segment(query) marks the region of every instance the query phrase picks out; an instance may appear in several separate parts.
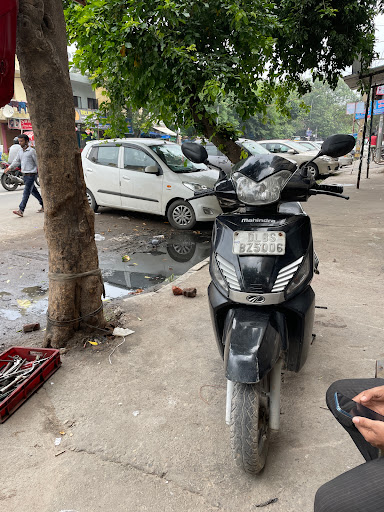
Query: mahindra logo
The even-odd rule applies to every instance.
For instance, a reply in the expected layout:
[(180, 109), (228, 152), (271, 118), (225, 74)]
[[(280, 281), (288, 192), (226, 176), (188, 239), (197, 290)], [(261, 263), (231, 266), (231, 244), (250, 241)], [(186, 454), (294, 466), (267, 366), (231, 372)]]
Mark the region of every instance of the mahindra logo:
[(257, 304), (255, 303), (260, 304), (265, 302), (265, 297), (260, 295), (250, 295), (246, 297), (246, 300), (252, 303)]
[(242, 223), (246, 222), (261, 223), (274, 223), (278, 222), (274, 219), (262, 218), (242, 218), (241, 221)]

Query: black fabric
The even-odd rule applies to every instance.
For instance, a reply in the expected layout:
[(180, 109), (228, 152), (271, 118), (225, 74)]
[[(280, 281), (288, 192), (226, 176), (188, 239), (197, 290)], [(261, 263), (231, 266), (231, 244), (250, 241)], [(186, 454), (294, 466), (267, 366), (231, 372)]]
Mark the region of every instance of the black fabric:
[(337, 477), (324, 485), (316, 492), (314, 512), (384, 512), (384, 458), (379, 458), (379, 450), (369, 444), (355, 427), (351, 419), (336, 410), (334, 398), (335, 392), (340, 392), (351, 399), (362, 391), (375, 387), (384, 385), (384, 379), (352, 379), (337, 381), (331, 385), (326, 394), (327, 405), (337, 420), (348, 433), (367, 462)]

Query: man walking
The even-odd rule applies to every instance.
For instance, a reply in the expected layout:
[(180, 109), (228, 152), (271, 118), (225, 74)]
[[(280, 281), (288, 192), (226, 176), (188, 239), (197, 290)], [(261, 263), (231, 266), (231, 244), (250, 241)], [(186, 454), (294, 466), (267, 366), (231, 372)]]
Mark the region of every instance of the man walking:
[(17, 167), (21, 167), (21, 171), (23, 175), (24, 185), (24, 190), (22, 200), (19, 206), (19, 209), (12, 212), (22, 218), (28, 201), (31, 194), (39, 201), (41, 207), (37, 212), (44, 212), (43, 202), (42, 198), (35, 185), (35, 180), (37, 173), (37, 158), (35, 149), (29, 146), (29, 137), (25, 134), (20, 134), (18, 137), (18, 141), (20, 146), (20, 150), (12, 163), (4, 172), (7, 172)]

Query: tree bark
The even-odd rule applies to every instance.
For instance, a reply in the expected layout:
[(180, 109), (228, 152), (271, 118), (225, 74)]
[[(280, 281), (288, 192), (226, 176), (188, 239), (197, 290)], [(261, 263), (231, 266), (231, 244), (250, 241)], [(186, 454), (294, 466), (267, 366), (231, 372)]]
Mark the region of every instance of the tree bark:
[[(77, 146), (73, 97), (69, 76), (66, 33), (62, 0), (19, 0), (19, 9), (17, 35), (17, 54), (20, 65), (20, 72), (26, 95), (35, 138), (40, 182), (45, 212), (44, 228), (49, 252), (49, 295), (48, 316), (45, 346), (64, 347), (76, 331), (89, 325), (103, 327), (105, 323), (103, 314), (101, 297), (103, 289), (102, 277), (99, 271), (97, 247), (94, 238), (94, 214), (87, 202), (80, 152)], [(93, 275), (83, 276), (77, 275), (94, 270)], [(29, 203), (26, 209), (34, 207)]]
[(236, 143), (236, 139), (230, 133), (220, 131), (216, 125), (209, 118), (205, 111), (201, 109), (200, 100), (192, 97), (190, 101), (190, 106), (195, 125), (200, 128), (205, 137), (209, 140), (227, 156), (232, 163), (236, 163), (240, 161), (241, 157), (242, 148)]

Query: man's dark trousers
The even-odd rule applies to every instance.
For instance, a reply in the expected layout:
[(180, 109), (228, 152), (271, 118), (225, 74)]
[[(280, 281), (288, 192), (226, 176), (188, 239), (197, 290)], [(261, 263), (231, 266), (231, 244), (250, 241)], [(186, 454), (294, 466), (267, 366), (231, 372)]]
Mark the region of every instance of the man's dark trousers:
[(24, 182), (24, 190), (22, 200), (18, 208), (23, 212), (24, 212), (29, 198), (31, 194), (37, 199), (43, 208), (43, 202), (42, 198), (35, 185), (36, 173), (31, 173), (29, 174), (24, 174), (23, 178)]
[(350, 398), (352, 398), (361, 392), (371, 388), (384, 385), (384, 379), (353, 379), (338, 381), (332, 384), (327, 392), (326, 398), (328, 407), (337, 420), (347, 431), (367, 462), (339, 476), (320, 487), (316, 494), (314, 512), (377, 512), (384, 511), (384, 458), (379, 458), (379, 450), (369, 444), (355, 427), (351, 419), (336, 410), (334, 398), (335, 392), (339, 392)]

